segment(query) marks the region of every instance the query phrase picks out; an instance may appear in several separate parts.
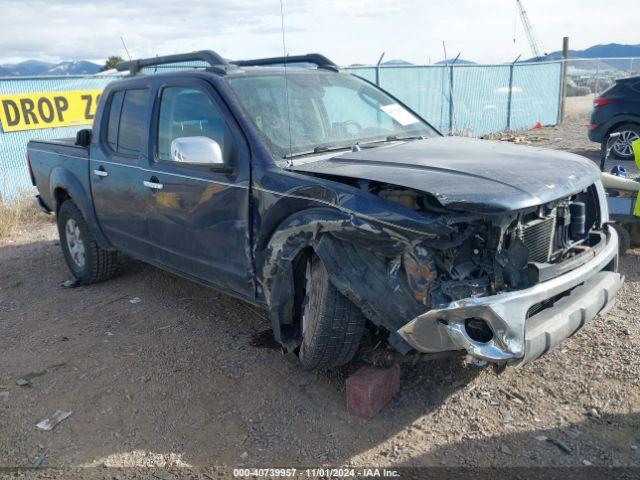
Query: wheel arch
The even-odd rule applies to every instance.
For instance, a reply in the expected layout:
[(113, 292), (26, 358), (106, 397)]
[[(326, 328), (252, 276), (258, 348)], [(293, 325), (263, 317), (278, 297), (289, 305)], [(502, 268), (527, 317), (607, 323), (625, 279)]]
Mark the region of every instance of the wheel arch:
[(604, 142), (608, 136), (612, 131), (621, 126), (625, 124), (634, 124), (640, 128), (640, 117), (635, 116), (631, 115), (625, 115), (621, 116), (617, 116), (613, 118), (609, 121), (611, 123), (607, 127), (605, 131), (606, 132), (603, 138)]
[(50, 176), (50, 191), (55, 203), (54, 210), (57, 214), (62, 203), (67, 200), (73, 201), (80, 211), (96, 241), (102, 249), (109, 250), (113, 248), (99, 226), (92, 203), (91, 192), (81, 184), (78, 178), (62, 167), (57, 167), (52, 172)]
[(267, 245), (256, 253), (256, 259), (258, 280), (270, 311), (274, 336), (288, 351), (294, 350), (299, 344), (296, 309), (299, 305), (302, 273), (301, 267), (310, 254), (316, 254), (326, 267), (332, 285), (360, 309), (364, 316), (377, 325), (385, 327), (391, 334), (390, 340), (396, 349), (407, 352), (410, 348), (395, 332), (407, 322), (424, 311), (426, 307), (417, 300), (407, 284), (402, 267), (404, 255), (414, 250), (414, 243), (398, 233), (362, 220), (340, 210), (322, 206), (297, 212), (286, 218), (272, 233)]

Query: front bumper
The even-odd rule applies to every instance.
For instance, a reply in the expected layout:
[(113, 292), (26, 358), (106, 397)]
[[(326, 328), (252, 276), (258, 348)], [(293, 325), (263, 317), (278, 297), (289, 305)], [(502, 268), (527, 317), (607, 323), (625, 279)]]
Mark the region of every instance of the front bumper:
[[(470, 355), (483, 360), (520, 366), (534, 360), (573, 334), (598, 314), (607, 311), (613, 306), (615, 296), (625, 279), (617, 273), (618, 247), (618, 238), (614, 229), (608, 227), (604, 247), (590, 261), (567, 273), (524, 290), (503, 293), (491, 296), (459, 300), (439, 309), (428, 311), (412, 320), (396, 332), (417, 351), (427, 353), (465, 349)], [(493, 338), (487, 342), (480, 342), (471, 338), (465, 326), (466, 319), (483, 319), (493, 332)], [(529, 317), (530, 308), (543, 302), (549, 302), (553, 304)]]

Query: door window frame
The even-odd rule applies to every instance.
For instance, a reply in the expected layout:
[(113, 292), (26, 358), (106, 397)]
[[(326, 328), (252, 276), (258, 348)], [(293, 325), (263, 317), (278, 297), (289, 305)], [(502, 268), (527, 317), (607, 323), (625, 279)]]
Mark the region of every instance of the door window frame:
[[(158, 172), (172, 173), (176, 171), (196, 173), (207, 178), (236, 176), (242, 173), (248, 177), (250, 158), (250, 151), (247, 141), (235, 119), (230, 113), (222, 98), (213, 85), (201, 78), (193, 78), (189, 79), (173, 79), (165, 81), (157, 86), (154, 95), (154, 104), (151, 113), (151, 118), (149, 130), (149, 167)], [(226, 170), (218, 171), (205, 165), (196, 165), (182, 164), (168, 160), (159, 160), (158, 155), (159, 127), (159, 119), (162, 94), (165, 89), (174, 87), (189, 88), (201, 91), (208, 98), (218, 111), (222, 118), (228, 131), (228, 135), (232, 140), (235, 150), (235, 156), (230, 163), (225, 163)], [(242, 166), (238, 163), (243, 162), (247, 164)]]
[[(148, 124), (149, 105), (153, 98), (153, 91), (149, 85), (136, 86), (119, 88), (110, 90), (106, 105), (106, 111), (102, 118), (106, 119), (102, 126), (100, 133), (100, 143), (104, 149), (108, 157), (115, 157), (124, 163), (134, 165), (136, 164), (136, 160), (141, 156), (147, 156), (148, 147), (144, 144), (149, 141), (149, 134), (143, 135), (146, 130), (144, 125)], [(118, 133), (116, 137), (119, 143), (120, 126), (122, 118), (122, 112), (126, 99), (126, 93), (131, 90), (146, 90), (148, 94), (147, 104), (144, 110), (144, 116), (141, 120), (142, 125), (143, 137), (141, 140), (141, 150), (136, 154), (131, 154), (123, 153), (113, 149), (109, 143), (108, 136), (111, 113), (113, 105), (113, 100), (116, 93), (123, 92), (123, 97), (118, 115)]]

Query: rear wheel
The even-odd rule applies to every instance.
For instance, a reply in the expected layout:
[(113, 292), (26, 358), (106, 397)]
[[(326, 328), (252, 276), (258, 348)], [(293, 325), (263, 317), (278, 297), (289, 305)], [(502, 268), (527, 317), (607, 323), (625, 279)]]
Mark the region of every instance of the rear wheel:
[(60, 239), (60, 244), (67, 264), (74, 277), (82, 284), (86, 285), (106, 280), (112, 277), (116, 272), (118, 256), (118, 252), (105, 250), (98, 245), (90, 231), (80, 211), (73, 201), (67, 199), (58, 210), (57, 223)]
[(302, 341), (299, 352), (300, 363), (303, 369), (308, 370), (340, 366), (349, 362), (357, 352), (363, 333), (365, 325), (365, 318), (360, 310), (348, 299), (337, 290), (330, 281), (326, 268), (317, 256), (313, 255), (307, 266), (306, 279), (306, 292), (303, 304), (302, 321)]
[[(603, 142), (603, 149), (611, 148), (611, 155), (616, 158), (622, 160), (632, 160), (634, 156), (633, 150), (631, 144), (636, 140), (640, 139), (640, 125), (634, 124), (624, 124), (612, 130), (605, 138)], [(619, 137), (614, 139), (609, 137), (613, 133), (620, 133)]]

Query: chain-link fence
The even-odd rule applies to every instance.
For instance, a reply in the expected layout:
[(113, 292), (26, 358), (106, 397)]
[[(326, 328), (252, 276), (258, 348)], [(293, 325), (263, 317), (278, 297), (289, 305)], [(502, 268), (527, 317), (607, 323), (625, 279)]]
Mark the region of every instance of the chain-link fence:
[(581, 96), (590, 95), (597, 96), (605, 90), (613, 85), (617, 79), (640, 75), (640, 57), (628, 57), (626, 58), (606, 58), (584, 59), (570, 59), (566, 60), (567, 77), (567, 96)]
[[(26, 149), (29, 139), (50, 139), (74, 137), (77, 131), (87, 126), (68, 126), (52, 128), (33, 129), (17, 131), (6, 131), (6, 124), (0, 131), (0, 201), (9, 201), (17, 197), (23, 192), (29, 192), (32, 188), (26, 165)], [(67, 76), (63, 77), (28, 77), (0, 78), (0, 96), (16, 94), (71, 91), (103, 89), (114, 78), (102, 76)], [(7, 109), (6, 102), (0, 106)]]
[(489, 65), (464, 64), (456, 65), (347, 67), (347, 70), (381, 86), (412, 108), (443, 133), (470, 136), (479, 136), (504, 130), (518, 130), (532, 128), (537, 124), (552, 125), (558, 121), (562, 79), (562, 61)]
[[(563, 61), (490, 65), (439, 65), (417, 66), (411, 65), (346, 67), (345, 70), (379, 85), (407, 104), (443, 133), (470, 136), (479, 136), (500, 131), (528, 129), (538, 124), (553, 125), (558, 123), (562, 101), (562, 83)], [(25, 162), (26, 144), (30, 138), (48, 139), (74, 136), (79, 126), (62, 127), (10, 132), (0, 130), (0, 201), (13, 198), (21, 191), (31, 189)], [(597, 95), (613, 84), (617, 78), (637, 75), (640, 68), (640, 58), (604, 58), (600, 59), (571, 59), (566, 61), (567, 96)], [(92, 89), (102, 89), (116, 77), (91, 76), (45, 78), (41, 77), (0, 79), (0, 95)], [(168, 69), (153, 69), (144, 71), (150, 74)], [(185, 66), (172, 66), (171, 69), (183, 69)]]

